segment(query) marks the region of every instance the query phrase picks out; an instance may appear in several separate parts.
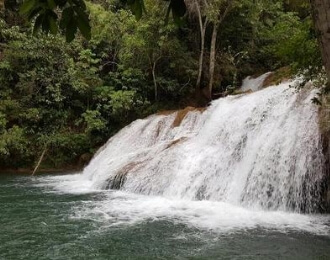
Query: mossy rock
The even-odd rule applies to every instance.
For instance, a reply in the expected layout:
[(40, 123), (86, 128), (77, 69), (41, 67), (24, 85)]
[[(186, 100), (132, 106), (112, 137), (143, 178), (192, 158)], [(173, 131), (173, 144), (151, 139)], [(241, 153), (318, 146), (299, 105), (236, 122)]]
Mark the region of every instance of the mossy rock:
[(264, 81), (262, 88), (265, 88), (271, 86), (277, 85), (289, 80), (292, 78), (293, 74), (291, 67), (287, 66), (279, 69), (270, 74)]

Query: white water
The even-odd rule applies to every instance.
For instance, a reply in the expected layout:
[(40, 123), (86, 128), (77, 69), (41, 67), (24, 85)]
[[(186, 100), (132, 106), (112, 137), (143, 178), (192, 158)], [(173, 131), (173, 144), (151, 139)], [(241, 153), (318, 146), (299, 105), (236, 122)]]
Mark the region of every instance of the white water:
[(265, 80), (271, 73), (272, 72), (268, 72), (256, 78), (253, 78), (250, 76), (247, 77), (243, 80), (241, 88), (242, 91), (246, 91), (250, 90), (255, 91), (260, 90)]
[(218, 234), (239, 232), (262, 228), (264, 230), (284, 232), (307, 232), (312, 234), (330, 236), (330, 217), (327, 215), (307, 215), (278, 211), (251, 210), (244, 207), (232, 205), (231, 203), (210, 201), (195, 201), (179, 199), (171, 199), (158, 196), (148, 196), (120, 191), (111, 191), (93, 190), (90, 181), (83, 181), (80, 174), (51, 177), (43, 177), (36, 179), (38, 182), (37, 186), (45, 187), (45, 185), (53, 189), (49, 192), (71, 193), (78, 194), (90, 193), (100, 195), (98, 200), (85, 201), (72, 208), (71, 219), (81, 219), (96, 222), (101, 228), (95, 232), (102, 232), (112, 228), (117, 228), (140, 224), (152, 221), (168, 221), (173, 223), (184, 224), (189, 227), (196, 228), (200, 230)]
[(324, 234), (329, 232), (329, 217), (297, 214), (293, 212), (310, 211), (317, 209), (319, 185), (322, 178), (322, 166), (323, 160), (317, 118), (317, 107), (311, 103), (314, 92), (309, 90), (298, 93), (289, 87), (290, 83), (286, 83), (243, 96), (232, 96), (214, 101), (210, 107), (202, 113), (198, 111), (190, 111), (178, 127), (171, 127), (177, 114), (163, 115), (155, 115), (135, 122), (123, 129), (103, 146), (91, 162), (84, 170), (83, 174), (45, 179), (46, 183), (55, 187), (62, 192), (93, 192), (119, 186), (121, 191), (107, 193), (107, 197), (98, 204), (90, 205), (76, 210), (74, 217), (105, 221), (110, 226), (124, 224), (132, 224), (150, 219), (170, 219), (200, 228), (216, 230), (222, 232), (260, 227), (283, 230), (293, 229)]
[(172, 127), (176, 114), (152, 116), (146, 119), (136, 121), (111, 138), (84, 170), (84, 177), (93, 182), (94, 189), (104, 189), (118, 183), (118, 176), (122, 176), (121, 190), (147, 195), (155, 195), (178, 199), (222, 201), (251, 208), (300, 211), (301, 207), (311, 211), (314, 207), (315, 189), (322, 177), (322, 161), (320, 137), (318, 133), (317, 108), (311, 102), (313, 93), (309, 91), (298, 93), (289, 88), (289, 82), (245, 96), (232, 96), (214, 101), (205, 112), (189, 112), (179, 127)]

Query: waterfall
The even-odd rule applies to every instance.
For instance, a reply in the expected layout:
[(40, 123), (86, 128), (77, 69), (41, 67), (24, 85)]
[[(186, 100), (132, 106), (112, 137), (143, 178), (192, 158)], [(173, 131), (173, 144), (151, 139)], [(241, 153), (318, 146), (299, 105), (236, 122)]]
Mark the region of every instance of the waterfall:
[(256, 78), (253, 78), (250, 76), (247, 77), (243, 80), (241, 88), (242, 91), (250, 91), (248, 90), (256, 91), (262, 88), (262, 86), (267, 77), (271, 75), (272, 73), (273, 72), (269, 72), (264, 74)]
[(315, 93), (311, 90), (296, 91), (289, 82), (270, 87), (247, 95), (231, 96), (213, 101), (205, 111), (189, 108), (183, 111), (165, 113), (134, 121), (110, 139), (98, 152), (83, 172), (83, 177), (91, 181), (95, 189), (120, 189), (125, 191), (147, 195), (154, 195), (178, 199), (219, 201), (254, 209), (313, 212), (317, 209), (320, 198), (320, 186), (323, 176), (322, 170), (323, 160), (318, 123), (318, 108), (310, 102)]

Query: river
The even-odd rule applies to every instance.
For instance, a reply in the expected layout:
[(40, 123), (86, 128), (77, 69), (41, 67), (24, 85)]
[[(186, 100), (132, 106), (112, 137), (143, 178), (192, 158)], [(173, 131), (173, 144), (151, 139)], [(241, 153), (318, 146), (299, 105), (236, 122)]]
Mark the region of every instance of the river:
[(189, 201), (152, 196), (137, 195), (120, 191), (93, 191), (82, 182), (79, 175), (43, 175), (34, 177), (15, 175), (0, 175), (0, 259), (309, 259), (330, 259), (330, 215), (306, 215), (276, 211), (255, 211), (220, 202), (204, 201)]

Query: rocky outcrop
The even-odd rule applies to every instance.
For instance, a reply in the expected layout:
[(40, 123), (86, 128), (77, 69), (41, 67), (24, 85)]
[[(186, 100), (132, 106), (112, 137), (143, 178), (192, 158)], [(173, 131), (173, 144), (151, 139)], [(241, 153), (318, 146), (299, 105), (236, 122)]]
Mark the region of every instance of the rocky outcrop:
[(322, 151), (324, 155), (324, 177), (325, 179), (323, 183), (322, 190), (322, 200), (321, 211), (324, 211), (330, 213), (330, 94), (323, 96), (322, 101), (322, 106), (320, 109), (320, 128), (322, 139)]
[(176, 145), (181, 143), (187, 140), (187, 139), (186, 137), (182, 137), (173, 141), (169, 144), (167, 145), (165, 149), (168, 149), (173, 147), (176, 146)]
[(291, 80), (293, 76), (293, 74), (290, 67), (283, 67), (275, 71), (267, 76), (263, 83), (262, 88), (265, 88), (271, 86), (277, 85), (287, 81)]
[(324, 181), (322, 187), (322, 197), (321, 212), (325, 212), (330, 213), (330, 132), (326, 133), (322, 133), (322, 138), (323, 152), (325, 160), (324, 167)]
[(172, 128), (180, 126), (181, 123), (185, 117), (189, 112), (195, 111), (204, 112), (206, 108), (205, 107), (201, 108), (191, 107), (189, 106), (184, 109), (177, 111), (176, 117), (174, 121), (173, 120)]
[(122, 187), (126, 180), (127, 175), (130, 171), (137, 170), (138, 168), (143, 166), (144, 161), (138, 161), (136, 162), (132, 162), (121, 168), (113, 177), (108, 180), (108, 185), (107, 183), (106, 189), (119, 189)]

